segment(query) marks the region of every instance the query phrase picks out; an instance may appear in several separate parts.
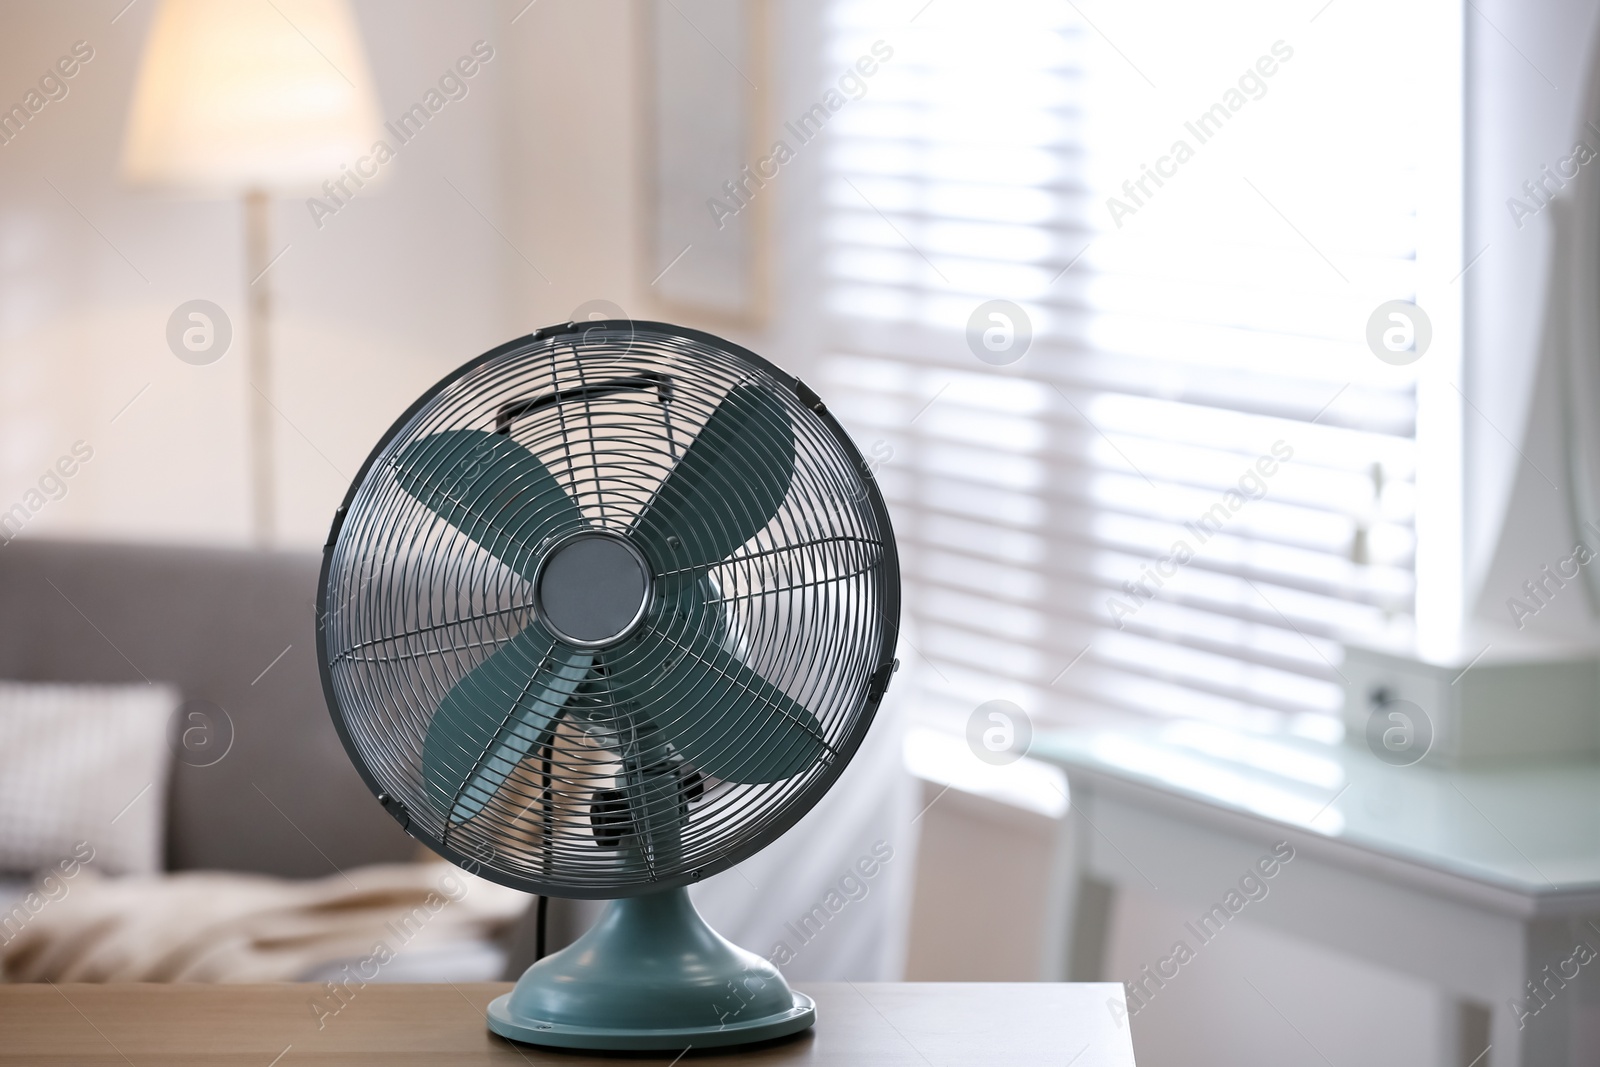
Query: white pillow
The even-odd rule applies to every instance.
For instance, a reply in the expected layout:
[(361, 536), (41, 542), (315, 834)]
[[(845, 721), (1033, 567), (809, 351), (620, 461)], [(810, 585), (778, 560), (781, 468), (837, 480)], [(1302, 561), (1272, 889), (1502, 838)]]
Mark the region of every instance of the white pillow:
[(28, 873), (54, 866), (71, 857), (83, 858), (83, 842), (93, 849), (93, 866), (105, 873), (149, 874), (162, 870), (166, 798), (171, 755), (167, 740), (169, 723), (179, 704), (179, 693), (168, 685), (110, 685), (46, 684), (0, 681), (0, 871)]

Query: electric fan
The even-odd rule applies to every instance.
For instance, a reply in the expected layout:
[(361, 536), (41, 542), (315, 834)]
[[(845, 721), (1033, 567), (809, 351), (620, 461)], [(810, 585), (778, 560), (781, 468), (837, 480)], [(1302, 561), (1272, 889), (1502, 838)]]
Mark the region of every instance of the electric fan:
[(542, 895), (613, 899), (597, 925), (569, 948), (536, 962), (488, 1011), (491, 1030), (525, 1043), (601, 1049), (680, 1049), (766, 1040), (811, 1026), (814, 1003), (789, 988), (775, 966), (716, 935), (694, 910), (685, 887), (746, 859), (790, 828), (835, 781), (862, 742), (893, 671), (899, 608), (898, 560), (885, 504), (862, 457), (818, 398), (802, 383), (752, 353), (701, 331), (618, 319), (546, 328), (495, 349), (449, 375), (407, 410), (372, 453), (335, 516), (326, 546), (318, 599), (319, 664), (333, 719), (352, 761), (390, 815), (434, 851), (497, 882)]

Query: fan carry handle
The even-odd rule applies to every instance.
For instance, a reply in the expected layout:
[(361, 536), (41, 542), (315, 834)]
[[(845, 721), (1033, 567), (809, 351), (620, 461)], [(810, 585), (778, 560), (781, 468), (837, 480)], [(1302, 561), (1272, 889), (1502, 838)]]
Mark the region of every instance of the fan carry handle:
[(649, 371), (642, 371), (636, 374), (562, 389), (537, 397), (506, 402), (498, 408), (495, 418), (495, 432), (508, 436), (515, 420), (534, 414), (545, 408), (562, 404), (570, 400), (588, 400), (627, 391), (655, 391), (662, 405), (670, 404), (673, 396), (672, 379), (666, 374)]

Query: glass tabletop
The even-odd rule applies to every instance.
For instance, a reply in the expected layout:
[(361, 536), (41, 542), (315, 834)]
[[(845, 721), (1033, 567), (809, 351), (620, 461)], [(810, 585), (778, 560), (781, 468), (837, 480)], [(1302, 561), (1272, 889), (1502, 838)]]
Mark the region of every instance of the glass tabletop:
[(1391, 766), (1364, 748), (1279, 736), (1251, 735), (1204, 723), (1177, 722), (1129, 729), (1042, 732), (1034, 737), (1029, 756), (1066, 767), (1070, 784), (1074, 767), (1132, 781), (1223, 809), (1245, 813), (1414, 862), (1533, 895), (1600, 890), (1600, 765), (1587, 761), (1522, 763), (1448, 770), (1423, 761), (1411, 766)]

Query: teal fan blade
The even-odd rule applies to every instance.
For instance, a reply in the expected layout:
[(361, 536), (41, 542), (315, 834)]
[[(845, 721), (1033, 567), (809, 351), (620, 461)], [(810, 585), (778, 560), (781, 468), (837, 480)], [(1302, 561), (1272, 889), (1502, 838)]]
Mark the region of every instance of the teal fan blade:
[[(456, 683), (436, 710), (424, 742), (424, 778), (430, 801), (455, 824), (479, 813), (518, 762), (546, 737), (551, 721), (590, 674), (592, 654), (558, 651), (554, 639), (542, 626), (532, 623)], [(535, 579), (535, 549), (548, 533), (586, 525), (582, 513), (541, 460), (507, 436), (475, 430), (454, 430), (425, 437), (404, 448), (393, 463), (402, 488), (525, 579)]]
[[(688, 573), (721, 561), (770, 522), (789, 490), (795, 462), (793, 429), (778, 397), (758, 385), (738, 385), (726, 395), (634, 524), (634, 535), (655, 563), (657, 606), (655, 624), (627, 650), (608, 650), (604, 657), (615, 696), (632, 703), (687, 761), (713, 777), (740, 783), (776, 782), (807, 770), (825, 750), (825, 731), (813, 714), (725, 649), (721, 608), (710, 602), (711, 587), (703, 575)], [(542, 674), (556, 642), (535, 624), (461, 680), (437, 710), (425, 743), (425, 772), (431, 793), (455, 823), (476, 814), (548, 729), (550, 720), (590, 676), (593, 655), (570, 655)], [(553, 529), (586, 525), (581, 512), (542, 462), (506, 436), (462, 429), (429, 436), (407, 447), (394, 462), (401, 487), (530, 581), (536, 569), (535, 546)]]
[(788, 492), (795, 468), (794, 432), (780, 399), (767, 388), (743, 383), (729, 391), (636, 521), (633, 533), (662, 572), (703, 567), (721, 561), (769, 523)]
[(644, 639), (625, 649), (608, 651), (604, 658), (615, 695), (636, 705), (674, 747), (702, 772), (727, 781), (750, 783), (778, 781), (806, 770), (824, 750), (825, 731), (812, 713), (749, 668), (724, 646), (721, 606), (710, 603), (711, 586), (697, 571), (720, 562), (769, 524), (789, 491), (795, 468), (795, 433), (780, 399), (767, 387), (742, 383), (728, 392), (637, 520), (632, 531), (658, 566), (656, 614)]
[(504, 435), (476, 430), (453, 430), (425, 437), (405, 447), (394, 461), (396, 476), (403, 489), (524, 578), (532, 582), (536, 565), (535, 550), (547, 533), (587, 525), (581, 511), (546, 466), (528, 450)]
[(671, 601), (660, 601), (654, 622), (643, 639), (603, 655), (614, 700), (634, 706), (686, 760), (704, 773), (726, 781), (749, 784), (780, 781), (806, 771), (828, 747), (823, 726), (809, 710), (747, 666), (726, 647), (721, 606), (709, 600), (710, 585), (704, 580), (679, 586)]
[(558, 649), (554, 639), (536, 623), (529, 625), (455, 684), (440, 704), (428, 728), (423, 750), (423, 774), (430, 801), (455, 824), (479, 814), (520, 761), (548, 738), (553, 720), (591, 673), (593, 653)]

